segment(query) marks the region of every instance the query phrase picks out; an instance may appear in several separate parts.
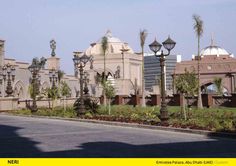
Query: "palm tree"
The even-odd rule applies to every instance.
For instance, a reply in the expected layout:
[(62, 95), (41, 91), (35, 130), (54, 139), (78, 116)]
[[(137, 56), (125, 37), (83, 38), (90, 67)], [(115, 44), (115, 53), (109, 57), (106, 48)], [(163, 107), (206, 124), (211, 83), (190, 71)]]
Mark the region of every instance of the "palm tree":
[(147, 30), (143, 29), (145, 30), (141, 30), (139, 34), (140, 39), (140, 43), (142, 56), (142, 107), (145, 107), (146, 106), (145, 99), (145, 88), (144, 73), (144, 46), (147, 35)]
[(202, 103), (201, 91), (200, 80), (200, 38), (203, 34), (203, 22), (200, 17), (201, 16), (199, 16), (195, 14), (193, 16), (194, 24), (193, 28), (194, 28), (198, 41), (198, 52), (197, 57), (198, 55), (197, 59), (198, 63), (197, 67), (198, 77), (198, 103), (197, 107), (198, 109), (202, 109), (203, 108)]
[(58, 81), (60, 85), (61, 81), (63, 78), (65, 74), (65, 72), (61, 70), (58, 70)]
[[(102, 80), (103, 78), (102, 83), (105, 88), (106, 77), (106, 53), (108, 49), (108, 39), (105, 35), (102, 39), (101, 44), (103, 54), (104, 58), (104, 74)], [(106, 107), (106, 96), (105, 89), (103, 90), (104, 104)]]
[(65, 112), (67, 104), (66, 106), (65, 104), (65, 100), (67, 97), (68, 96), (71, 94), (71, 90), (67, 83), (64, 81), (62, 81), (60, 87), (60, 93), (63, 98), (63, 107)]
[(220, 78), (216, 77), (216, 79), (215, 77), (213, 81), (216, 87), (217, 93), (218, 95), (222, 95), (223, 94), (222, 87), (222, 78), (218, 77)]
[(185, 108), (185, 95), (187, 98), (187, 102), (188, 106), (190, 106), (189, 97), (193, 97), (198, 91), (198, 80), (196, 76), (195, 71), (189, 72), (185, 67), (185, 73), (181, 75), (178, 76), (175, 81), (175, 86), (178, 92), (184, 95), (182, 102), (183, 102), (183, 107), (180, 109), (183, 109), (184, 115), (185, 120), (187, 120), (187, 116)]

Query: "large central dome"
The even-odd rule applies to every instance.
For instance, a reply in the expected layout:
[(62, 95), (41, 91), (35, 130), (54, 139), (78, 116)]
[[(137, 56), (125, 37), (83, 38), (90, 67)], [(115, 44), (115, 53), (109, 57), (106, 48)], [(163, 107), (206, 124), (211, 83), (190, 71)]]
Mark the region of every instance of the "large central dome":
[[(109, 43), (121, 43), (121, 40), (117, 38), (112, 36), (112, 34), (110, 30), (109, 29), (105, 35), (106, 38), (107, 36), (108, 42)], [(99, 40), (97, 43), (101, 43), (102, 42), (102, 38), (100, 39)]]
[[(121, 54), (121, 49), (126, 49), (128, 50), (127, 53), (131, 53), (132, 54), (134, 53), (132, 49), (128, 44), (128, 43), (123, 42), (119, 39), (113, 36), (110, 30), (108, 30), (104, 36), (107, 37), (108, 41), (108, 54)], [(102, 55), (103, 53), (101, 45), (102, 39), (104, 37), (102, 37), (95, 43), (90, 44), (90, 47), (85, 51), (87, 55)]]

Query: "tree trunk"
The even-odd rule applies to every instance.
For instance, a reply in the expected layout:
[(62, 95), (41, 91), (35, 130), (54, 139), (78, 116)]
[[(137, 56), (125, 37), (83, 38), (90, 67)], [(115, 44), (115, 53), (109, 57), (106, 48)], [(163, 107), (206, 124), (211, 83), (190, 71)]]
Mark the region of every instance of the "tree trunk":
[(52, 111), (54, 111), (54, 100), (52, 100)]
[(65, 96), (63, 96), (63, 106), (64, 112), (66, 110), (65, 103)]
[[(106, 57), (104, 52), (104, 72), (103, 83), (105, 87), (106, 79)], [(106, 108), (107, 105), (106, 96), (105, 89), (103, 86), (103, 95), (104, 99), (103, 103)]]
[(187, 115), (185, 105), (186, 105), (185, 102), (185, 95), (183, 94), (182, 102), (183, 104), (182, 108), (184, 115), (184, 119), (187, 120)]
[(108, 109), (109, 116), (111, 113), (111, 99), (109, 97), (108, 102), (109, 111)]
[(50, 98), (48, 100), (49, 105), (49, 109), (51, 109), (51, 105)]
[(144, 49), (142, 46), (142, 107), (145, 107), (146, 106), (145, 97), (145, 87), (144, 72)]
[(201, 92), (200, 77), (200, 38), (198, 35), (198, 63), (197, 67), (198, 71), (198, 103), (197, 107), (198, 109), (202, 109), (203, 108), (202, 101)]

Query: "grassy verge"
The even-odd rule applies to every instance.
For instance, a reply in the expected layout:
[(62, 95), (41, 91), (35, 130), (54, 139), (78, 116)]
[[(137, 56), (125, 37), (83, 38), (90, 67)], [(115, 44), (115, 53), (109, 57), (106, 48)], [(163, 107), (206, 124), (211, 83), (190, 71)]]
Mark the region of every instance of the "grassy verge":
[[(180, 107), (168, 107), (170, 117), (169, 122), (169, 126), (184, 128), (196, 129), (200, 129), (213, 131), (217, 131), (236, 132), (236, 108), (205, 108), (201, 110), (197, 110), (196, 108), (190, 109), (192, 110), (187, 111), (187, 120), (184, 120), (184, 117)], [(159, 114), (160, 107), (135, 107), (127, 105), (115, 105), (111, 107), (111, 112), (109, 116), (107, 108), (100, 106), (96, 113), (88, 112), (82, 118), (103, 120), (110, 121), (118, 121), (130, 123), (137, 123), (155, 125), (161, 125), (159, 117), (160, 113)], [(68, 108), (64, 111), (62, 107), (57, 107), (53, 111), (49, 109), (45, 108), (41, 108), (35, 113), (32, 115), (47, 116), (53, 116), (69, 118), (76, 118), (76, 113), (72, 107)], [(31, 115), (30, 110), (18, 110), (13, 112), (13, 114)]]

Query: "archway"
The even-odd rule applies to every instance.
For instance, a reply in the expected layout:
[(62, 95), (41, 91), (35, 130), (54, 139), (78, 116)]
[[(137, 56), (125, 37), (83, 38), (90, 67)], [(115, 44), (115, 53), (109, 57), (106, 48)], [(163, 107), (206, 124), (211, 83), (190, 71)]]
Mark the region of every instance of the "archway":
[[(207, 83), (201, 86), (202, 92), (203, 93), (213, 94), (217, 94), (218, 91), (216, 85), (214, 83), (210, 82)], [(222, 91), (223, 95), (229, 95), (229, 92), (227, 88), (223, 86), (222, 87)]]
[(50, 84), (49, 83), (45, 81), (45, 82), (42, 83), (41, 87), (40, 92), (44, 92), (47, 88), (50, 88)]
[(24, 84), (21, 80), (20, 80), (16, 81), (16, 82), (14, 86), (14, 90), (13, 93), (14, 97), (17, 97), (21, 99), (25, 98), (26, 90)]

